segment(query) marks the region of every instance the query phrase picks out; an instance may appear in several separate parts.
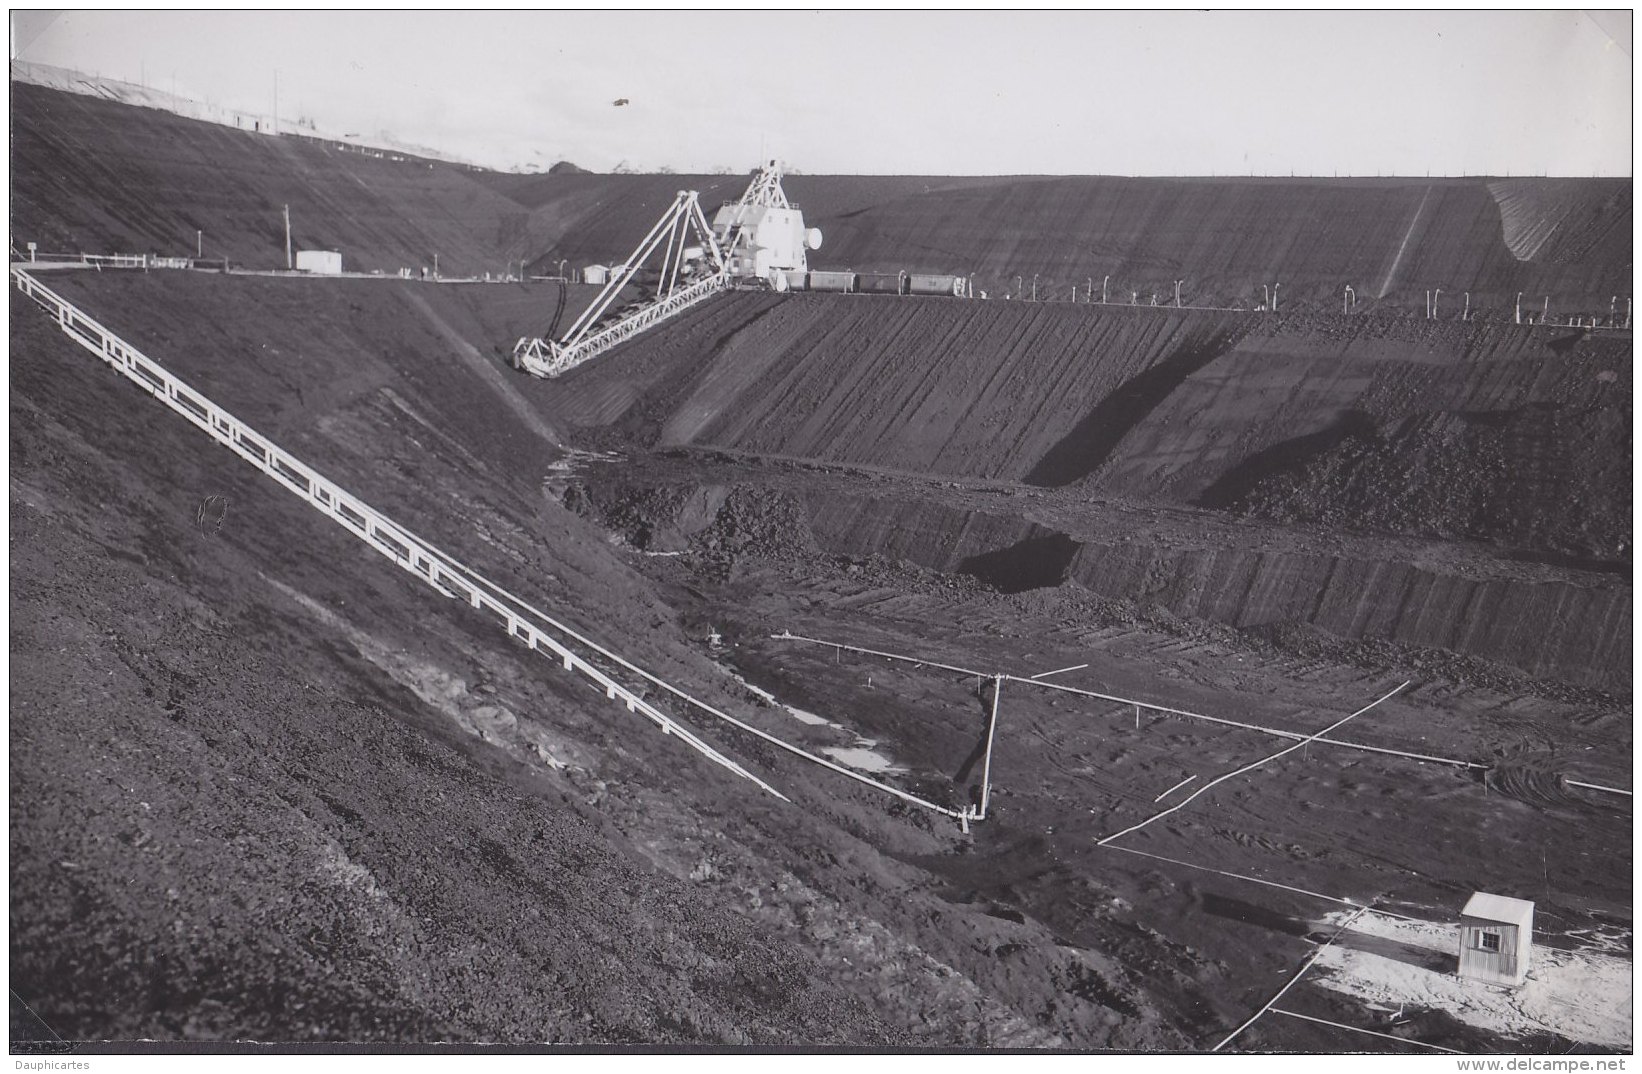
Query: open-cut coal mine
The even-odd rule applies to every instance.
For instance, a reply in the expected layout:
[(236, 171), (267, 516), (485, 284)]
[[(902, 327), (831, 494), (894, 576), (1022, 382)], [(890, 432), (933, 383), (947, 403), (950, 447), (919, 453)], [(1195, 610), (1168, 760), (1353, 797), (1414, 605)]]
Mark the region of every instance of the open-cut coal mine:
[(1174, 1051), (1629, 1052), (1632, 950), (1632, 194), (1629, 180), (818, 176), (514, 174), (218, 125), (13, 81), (10, 340), (10, 963), (13, 1048), (92, 1050), (125, 1041)]

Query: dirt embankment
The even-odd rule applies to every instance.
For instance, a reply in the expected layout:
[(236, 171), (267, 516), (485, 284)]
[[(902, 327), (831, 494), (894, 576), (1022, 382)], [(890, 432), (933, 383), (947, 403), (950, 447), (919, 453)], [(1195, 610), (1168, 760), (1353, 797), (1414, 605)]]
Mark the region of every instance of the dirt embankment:
[(230, 259), (251, 268), (285, 268), (284, 206), (289, 205), (293, 246), (341, 251), (345, 270), (360, 271), (433, 268), (435, 253), (441, 273), (458, 276), (514, 271), (546, 242), (525, 209), (475, 180), (476, 172), (455, 164), (383, 159), (304, 138), (277, 138), (123, 104), (12, 82), (12, 231), (16, 245), (35, 240), (43, 253), (137, 253)]
[[(1109, 274), (1121, 302), (1133, 291), (1170, 297), (1179, 278), (1188, 302), (1223, 304), (1260, 299), (1263, 284), (1280, 284), (1282, 300), (1337, 308), (1345, 284), (1353, 286), (1361, 302), (1386, 299), (1399, 308), (1421, 308), (1426, 288), (1441, 288), (1453, 298), (1468, 290), (1479, 305), (1505, 309), (1517, 290), (1553, 295), (1553, 306), (1574, 300), (1602, 304), (1629, 277), (1630, 249), (1614, 244), (1588, 246), (1580, 260), (1559, 264), (1518, 261), (1505, 244), (1500, 212), (1483, 180), (1173, 179), (1071, 177), (902, 198), (832, 224), (828, 254), (858, 268), (913, 256), (983, 276), (997, 288), (1015, 289), (1014, 273), (1042, 273), (1038, 291), (1060, 298)], [(1628, 183), (1591, 181), (1604, 195), (1592, 201), (1549, 197), (1539, 212), (1564, 214), (1566, 230), (1616, 231), (1628, 224)]]
[[(1255, 306), (1274, 283), (1288, 308), (1338, 309), (1348, 284), (1364, 310), (1382, 302), (1396, 309), (1423, 311), (1425, 291), (1441, 288), (1456, 310), (1468, 290), (1475, 306), (1497, 319), (1508, 315), (1517, 292), (1526, 291), (1535, 305), (1550, 295), (1554, 311), (1606, 314), (1609, 296), (1629, 289), (1631, 191), (1624, 180), (1022, 177), (856, 177), (793, 175), (784, 186), (827, 239), (811, 265), (858, 271), (930, 271), (970, 275), (994, 297), (1028, 294), (1035, 281), (1039, 297), (1059, 301), (1100, 293), (1104, 278), (1111, 302), (1171, 302), (1179, 279), (1186, 304)], [(745, 179), (716, 176), (495, 176), (492, 184), (564, 230), (544, 259), (607, 260), (624, 252), (680, 188), (702, 189), (706, 207), (739, 195)]]
[[(505, 648), (287, 494), (108, 373), (26, 307), (12, 335), (11, 986), (56, 1034), (71, 1040), (202, 1039), (776, 1044), (796, 1039), (890, 1043), (906, 1039), (865, 1004), (831, 987), (815, 961), (774, 927), (743, 920), (719, 893), (634, 851), (595, 804), (635, 773), (600, 759), (603, 704), (550, 673), (522, 692)], [(228, 501), (220, 527), (196, 526), (195, 509), (207, 493)]]
[[(1506, 319), (1519, 291), (1535, 309), (1548, 295), (1554, 314), (1607, 315), (1610, 295), (1627, 293), (1631, 272), (1629, 183), (1617, 180), (1131, 178), (1109, 177), (867, 177), (793, 175), (787, 190), (827, 237), (813, 267), (871, 271), (932, 271), (970, 275), (994, 297), (1029, 292), (1058, 302), (1106, 284), (1112, 302), (1171, 302), (1177, 279), (1187, 304), (1253, 307), (1274, 284), (1286, 308), (1336, 309), (1348, 284), (1362, 305), (1423, 311), (1425, 291), (1441, 288), (1451, 310), (1467, 291), (1481, 316)], [(296, 245), (342, 250), (347, 267), (387, 272), (431, 266), (434, 253), (447, 276), (508, 272), (525, 262), (537, 273), (624, 257), (680, 189), (698, 189), (708, 212), (743, 192), (746, 176), (506, 175), (428, 161), (378, 159), (309, 139), (268, 137), (103, 100), (13, 84), (13, 233), (51, 250), (189, 255), (202, 229), (206, 254), (265, 268), (284, 265), (281, 206), (290, 204)]]

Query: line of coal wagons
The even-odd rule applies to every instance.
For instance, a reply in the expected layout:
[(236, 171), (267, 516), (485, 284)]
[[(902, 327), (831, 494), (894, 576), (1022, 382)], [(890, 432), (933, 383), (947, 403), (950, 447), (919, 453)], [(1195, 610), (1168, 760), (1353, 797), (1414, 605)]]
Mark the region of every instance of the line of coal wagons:
[(916, 273), (871, 273), (847, 271), (817, 271), (777, 272), (770, 281), (776, 290), (872, 294), (970, 296), (971, 286), (967, 277), (948, 274)]

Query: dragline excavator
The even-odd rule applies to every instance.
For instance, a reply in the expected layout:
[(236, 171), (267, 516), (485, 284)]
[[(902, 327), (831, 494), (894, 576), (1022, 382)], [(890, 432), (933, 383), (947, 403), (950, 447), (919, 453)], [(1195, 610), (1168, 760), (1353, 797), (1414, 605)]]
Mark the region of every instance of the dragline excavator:
[[(722, 205), (709, 226), (695, 191), (682, 191), (624, 263), (612, 268), (603, 289), (559, 339), (521, 337), (513, 351), (513, 365), (536, 376), (555, 377), (605, 352), (625, 340), (735, 285), (767, 286), (779, 291), (788, 290), (789, 274), (806, 272), (806, 251), (820, 248), (821, 231), (805, 227), (800, 209), (788, 200), (781, 186), (782, 166), (773, 159), (761, 167), (739, 201)], [(607, 315), (625, 288), (651, 285), (646, 265), (660, 250), (661, 259), (652, 294), (640, 306), (608, 320)]]

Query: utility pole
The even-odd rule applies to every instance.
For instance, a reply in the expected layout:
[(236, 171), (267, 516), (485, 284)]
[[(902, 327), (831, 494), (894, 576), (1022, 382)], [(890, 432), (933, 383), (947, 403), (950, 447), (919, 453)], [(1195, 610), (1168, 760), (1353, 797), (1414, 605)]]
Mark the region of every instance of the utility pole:
[(1519, 325), (1522, 323), (1521, 304), (1522, 292), (1518, 292), (1516, 297), (1514, 317), (1514, 323)]
[(985, 819), (987, 815), (990, 795), (990, 773), (993, 743), (998, 719), (998, 712), (1003, 675), (994, 676), (994, 688), (990, 716), (988, 723), (986, 745), (983, 763), (983, 773), (980, 805), (978, 819)]
[(1038, 281), (1039, 277), (1038, 274), (1034, 274), (1034, 282), (1031, 294), (1032, 301), (1037, 301), (1037, 296)]
[(196, 258), (203, 258), (203, 233), (202, 229), (197, 229), (197, 249)]
[(1102, 304), (1107, 304), (1108, 298), (1108, 290), (1109, 274), (1103, 278), (1102, 291)]
[(289, 207), (287, 203), (284, 207), (284, 214), (287, 260), (287, 266), (288, 270), (294, 268), (290, 224)]

